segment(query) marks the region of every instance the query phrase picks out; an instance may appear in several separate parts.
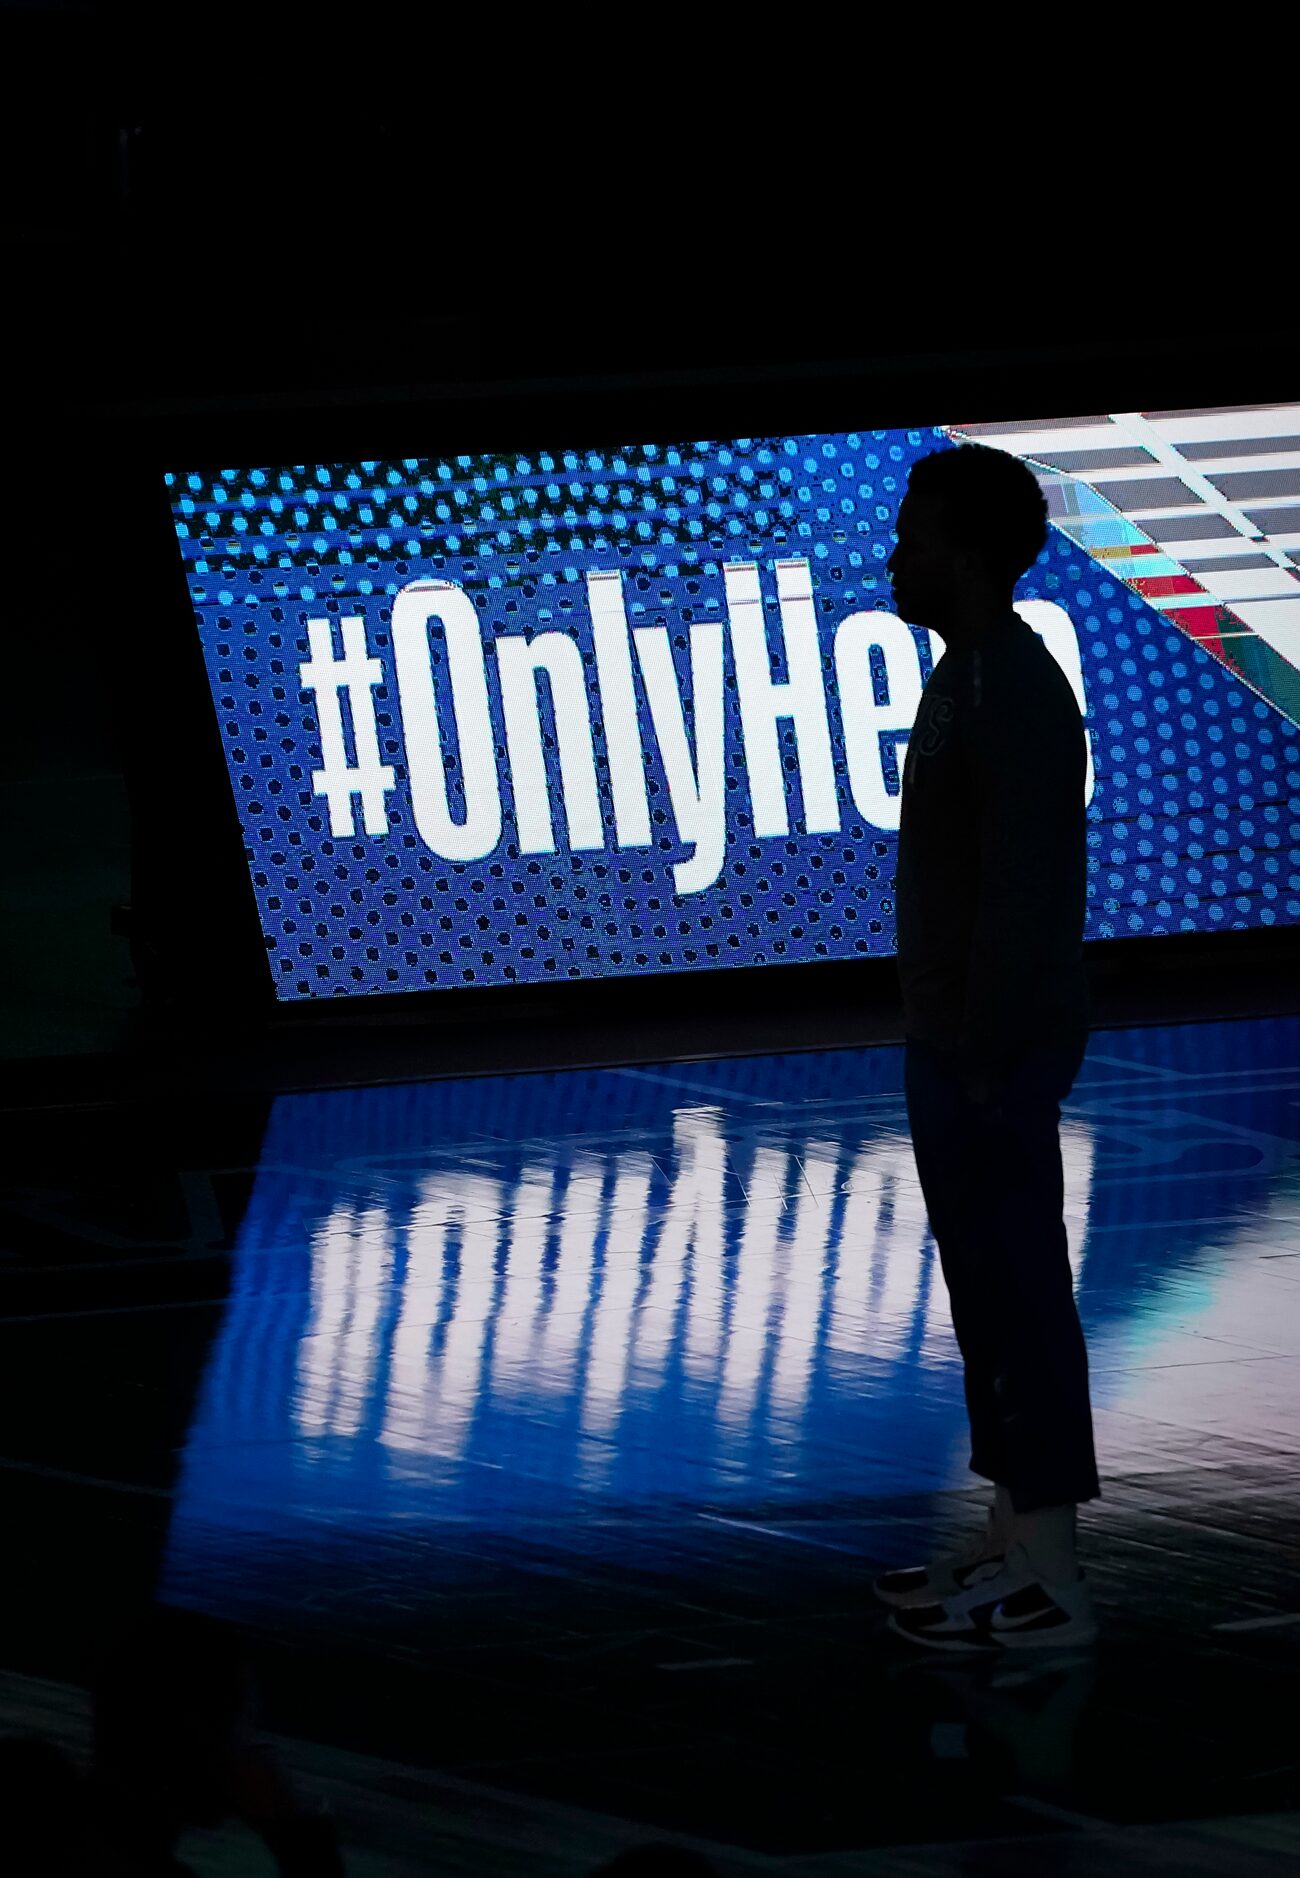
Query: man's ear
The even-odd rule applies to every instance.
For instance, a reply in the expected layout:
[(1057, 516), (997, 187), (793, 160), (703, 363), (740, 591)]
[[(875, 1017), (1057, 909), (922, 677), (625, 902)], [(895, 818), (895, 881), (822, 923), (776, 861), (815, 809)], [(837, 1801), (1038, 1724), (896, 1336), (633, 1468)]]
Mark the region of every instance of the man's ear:
[(976, 551), (961, 548), (955, 552), (953, 558), (953, 567), (958, 580), (965, 586), (985, 589), (991, 594), (998, 590), (999, 584), (990, 566)]

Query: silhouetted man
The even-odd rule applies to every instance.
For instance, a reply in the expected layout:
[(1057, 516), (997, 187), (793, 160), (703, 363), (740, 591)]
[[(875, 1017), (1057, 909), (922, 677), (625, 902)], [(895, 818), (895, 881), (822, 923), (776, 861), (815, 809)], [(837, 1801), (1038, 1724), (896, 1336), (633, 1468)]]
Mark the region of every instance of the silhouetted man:
[(913, 466), (889, 566), (898, 614), (942, 637), (945, 647), (922, 696), (904, 764), (897, 874), (897, 950), (906, 1021), (905, 1088), (915, 1159), (962, 1351), (974, 1470), (996, 1486), (986, 1530), (961, 1551), (875, 1581), (897, 1631), (932, 1647), (989, 1649), (1092, 1641), (1096, 1626), (1075, 1553), (1076, 1504), (1098, 1496), (1085, 1349), (1067, 1256), (1058, 1110), (1084, 1058), (1089, 1009), (1081, 946), (1086, 902), (1085, 737), (1070, 682), (1036, 634), (1012, 609), (1013, 586), (1047, 541), (1047, 506), (1030, 470), (1008, 454), (976, 445), (933, 453)]

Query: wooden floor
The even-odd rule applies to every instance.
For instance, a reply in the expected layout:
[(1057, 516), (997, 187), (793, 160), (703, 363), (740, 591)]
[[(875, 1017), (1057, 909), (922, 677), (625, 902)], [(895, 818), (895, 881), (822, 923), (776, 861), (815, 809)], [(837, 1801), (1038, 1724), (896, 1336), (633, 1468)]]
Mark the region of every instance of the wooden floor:
[[(1300, 1860), (1300, 1820), (1295, 1813), (1252, 1815), (1115, 1830), (1061, 1816), (1059, 1834), (806, 1857), (773, 1858), (678, 1835), (657, 1835), (653, 1841), (627, 1820), (514, 1798), (495, 1789), (300, 1741), (274, 1737), (276, 1751), (306, 1791), (329, 1798), (352, 1878), (426, 1878), (426, 1874), (497, 1873), (506, 1878), (579, 1878), (619, 1854), (653, 1843), (689, 1848), (710, 1860), (719, 1874), (783, 1873), (798, 1878), (860, 1873), (873, 1878), (1032, 1878), (1039, 1874), (1177, 1874), (1179, 1878), (1238, 1878), (1277, 1873)], [(0, 1672), (0, 1734), (30, 1730), (59, 1745), (81, 1766), (89, 1762), (90, 1717), (85, 1692), (66, 1685)], [(272, 1878), (274, 1863), (253, 1833), (233, 1825), (185, 1836), (178, 1853), (204, 1878)]]
[[(883, 1629), (866, 1581), (980, 1519), (981, 1495), (968, 1474), (960, 1371), (906, 1134), (896, 1047), (301, 1092), (242, 1102), (190, 1095), (11, 1111), (0, 1284), (0, 1493), (7, 1543), (0, 1725), (86, 1751), (85, 1686), (122, 1612), (157, 1597), (237, 1624), (257, 1661), (266, 1727), (340, 1818), (353, 1871), (590, 1872), (616, 1851), (657, 1839), (693, 1846), (724, 1873), (1274, 1872), (1299, 1850), (1300, 1732), (1293, 1689), (1300, 1660), (1300, 1505), (1293, 1490), (1300, 1400), (1300, 1018), (1098, 1030), (1063, 1118), (1067, 1227), (1089, 1354), (1104, 1497), (1084, 1511), (1081, 1541), (1103, 1628), (1094, 1651), (1055, 1659), (919, 1659)], [(230, 1832), (184, 1849), (199, 1870), (257, 1873), (256, 1854)]]

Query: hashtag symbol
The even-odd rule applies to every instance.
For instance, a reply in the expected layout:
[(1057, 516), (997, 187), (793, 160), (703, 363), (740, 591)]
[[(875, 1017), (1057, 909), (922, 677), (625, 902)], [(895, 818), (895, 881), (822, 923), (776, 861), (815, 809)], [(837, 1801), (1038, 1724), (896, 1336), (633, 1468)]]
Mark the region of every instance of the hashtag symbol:
[[(373, 688), (384, 681), (381, 660), (368, 655), (363, 618), (349, 617), (342, 619), (343, 658), (336, 658), (331, 623), (326, 618), (307, 621), (312, 659), (300, 665), (301, 688), (315, 693), (324, 767), (313, 772), (313, 792), (327, 798), (332, 836), (354, 835), (353, 796), (360, 795), (366, 834), (379, 836), (388, 832), (385, 794), (394, 788), (394, 769), (380, 760)], [(347, 692), (357, 763), (350, 765), (345, 746), (341, 694)]]

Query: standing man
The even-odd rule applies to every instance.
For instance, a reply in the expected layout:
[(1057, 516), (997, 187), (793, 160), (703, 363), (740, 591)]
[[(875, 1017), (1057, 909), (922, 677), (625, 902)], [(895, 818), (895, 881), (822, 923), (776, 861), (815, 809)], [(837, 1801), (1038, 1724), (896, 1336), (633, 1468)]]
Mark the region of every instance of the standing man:
[(897, 952), (906, 1023), (905, 1088), (915, 1159), (962, 1352), (974, 1471), (995, 1486), (986, 1529), (959, 1552), (875, 1580), (876, 1595), (894, 1607), (890, 1627), (921, 1644), (950, 1650), (1090, 1643), (1097, 1631), (1075, 1548), (1076, 1504), (1098, 1496), (1085, 1348), (1067, 1255), (1058, 1111), (1084, 1058), (1089, 1012), (1081, 943), (1086, 904), (1085, 739), (1075, 695), (1054, 657), (1012, 607), (1013, 586), (1047, 541), (1047, 508), (1032, 471), (1011, 455), (978, 445), (931, 453), (913, 466), (888, 567), (900, 617), (940, 635), (946, 648), (923, 692), (904, 765), (897, 875)]

